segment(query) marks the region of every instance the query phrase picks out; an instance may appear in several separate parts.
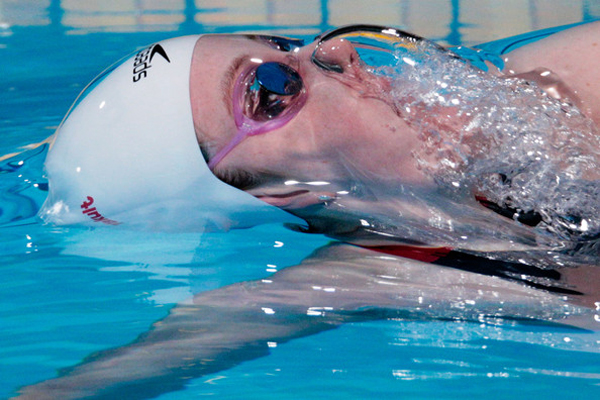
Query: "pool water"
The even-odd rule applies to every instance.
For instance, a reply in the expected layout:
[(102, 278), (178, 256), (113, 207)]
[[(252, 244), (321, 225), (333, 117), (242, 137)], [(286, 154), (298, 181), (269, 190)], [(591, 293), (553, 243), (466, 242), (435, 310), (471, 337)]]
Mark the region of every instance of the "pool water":
[[(43, 141), (58, 125), (77, 94), (99, 71), (131, 50), (166, 37), (205, 32), (261, 31), (300, 35), (307, 38), (334, 25), (356, 22), (396, 25), (450, 44), (473, 44), (531, 30), (594, 19), (600, 15), (600, 1), (547, 1), (542, 8), (537, 2), (518, 1), (499, 6), (496, 1), (382, 1), (366, 8), (359, 1), (308, 1), (301, 7), (295, 2), (272, 1), (230, 2), (105, 2), (102, 9), (92, 1), (0, 1), (0, 155), (24, 151), (0, 163), (0, 398), (14, 397), (19, 387), (55, 377), (59, 369), (72, 366), (93, 352), (126, 345), (167, 315), (170, 308), (195, 294), (238, 282), (268, 278), (274, 272), (298, 263), (329, 241), (324, 237), (293, 232), (275, 224), (225, 234), (189, 233), (171, 234), (44, 226), (34, 216), (44, 198), (46, 190), (42, 167), (45, 145), (23, 150), (22, 146)], [(272, 346), (269, 356), (247, 361), (233, 368), (189, 381), (184, 390), (163, 393), (160, 399), (185, 399), (202, 397), (247, 399), (366, 398), (462, 399), (467, 398), (596, 398), (600, 393), (600, 333), (559, 326), (500, 320), (482, 322), (392, 318), (378, 321), (350, 323), (336, 329)], [(433, 16), (440, 24), (425, 24), (427, 14)], [(134, 394), (123, 391), (121, 398), (132, 398)], [(490, 20), (480, 20), (483, 8)]]

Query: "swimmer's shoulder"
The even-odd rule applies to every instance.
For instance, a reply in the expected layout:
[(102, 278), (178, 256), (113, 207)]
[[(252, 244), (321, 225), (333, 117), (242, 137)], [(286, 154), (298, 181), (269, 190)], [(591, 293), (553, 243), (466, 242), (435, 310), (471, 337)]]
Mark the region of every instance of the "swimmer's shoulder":
[(600, 125), (600, 70), (594, 67), (600, 60), (600, 20), (587, 24), (581, 25), (556, 33), (538, 41), (528, 44), (506, 54), (504, 71), (509, 74), (523, 74), (539, 68), (549, 69), (560, 77), (564, 83), (574, 91), (585, 105), (586, 112), (596, 123)]

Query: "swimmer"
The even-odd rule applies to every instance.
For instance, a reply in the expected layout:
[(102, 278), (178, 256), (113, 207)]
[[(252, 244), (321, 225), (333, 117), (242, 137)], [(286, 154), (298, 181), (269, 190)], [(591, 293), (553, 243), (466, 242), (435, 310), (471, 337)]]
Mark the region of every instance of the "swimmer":
[[(496, 151), (489, 143), (504, 146), (499, 136), (484, 137), (480, 129), (465, 130), (475, 142), (460, 139), (440, 155), (422, 144), (447, 145), (458, 130), (476, 126), (478, 119), (460, 101), (477, 101), (481, 96), (459, 98), (459, 104), (429, 101), (426, 79), (394, 80), (395, 72), (385, 68), (366, 71), (349, 40), (337, 40), (355, 31), (339, 31), (303, 48), (295, 41), (269, 37), (224, 35), (195, 37), (160, 43), (138, 52), (129, 63), (115, 68), (86, 95), (60, 128), (47, 162), (51, 191), (41, 216), (50, 222), (134, 226), (217, 229), (248, 226), (261, 221), (286, 220), (305, 230), (321, 231), (340, 239), (340, 243), (321, 249), (299, 265), (280, 270), (268, 280), (238, 284), (199, 294), (172, 309), (170, 314), (132, 344), (93, 355), (55, 379), (24, 388), (20, 398), (66, 398), (134, 396), (146, 398), (183, 387), (187, 380), (231, 367), (243, 361), (268, 354), (268, 343), (279, 343), (334, 328), (346, 322), (392, 317), (479, 319), (481, 315), (573, 323), (571, 316), (587, 317), (599, 290), (592, 280), (595, 264), (562, 270), (536, 266), (534, 259), (565, 239), (594, 244), (593, 220), (569, 219), (576, 213), (562, 204), (566, 228), (561, 230), (551, 207), (526, 208), (506, 186), (519, 187), (522, 177), (503, 170), (485, 170), (497, 180), (454, 192), (452, 184), (467, 185), (473, 171), (458, 155), (476, 151), (481, 145), (487, 153)], [(561, 32), (504, 55), (504, 69), (466, 73), (480, 88), (486, 85), (503, 93), (523, 94), (521, 104), (539, 112), (554, 140), (566, 136), (561, 124), (574, 123), (579, 136), (565, 141), (561, 151), (581, 150), (580, 165), (568, 172), (575, 182), (595, 182), (594, 140), (600, 115), (598, 72), (584, 67), (600, 58), (595, 39), (600, 25), (593, 23)], [(111, 92), (112, 85), (135, 85), (163, 72), (162, 68), (171, 64), (180, 70), (167, 85), (149, 84), (146, 92), (129, 91), (121, 103)], [(429, 71), (465, 61), (425, 41), (435, 49)], [(571, 118), (566, 122), (553, 116), (555, 105)], [(423, 40), (409, 35), (401, 51)], [(486, 218), (494, 230), (476, 224), (476, 218)], [(399, 82), (424, 93), (404, 93)], [(468, 308), (455, 306), (463, 299), (474, 299)], [(436, 112), (434, 120), (423, 122), (412, 116), (425, 117)], [(493, 190), (496, 186), (511, 193), (503, 198)], [(463, 233), (469, 233), (469, 243), (458, 245)], [(466, 195), (475, 200), (459, 208)], [(456, 213), (464, 213), (465, 225), (461, 225)], [(84, 135), (78, 124), (90, 124)], [(114, 110), (127, 109), (127, 119)], [(545, 157), (549, 148), (535, 147)], [(294, 217), (300, 217), (310, 225), (305, 227)], [(517, 137), (529, 142), (533, 136), (522, 135)], [(592, 147), (587, 155), (581, 141)], [(495, 252), (493, 261), (481, 256)], [(191, 107), (185, 103), (188, 92), (191, 96)], [(436, 141), (435, 134), (451, 135)], [(549, 167), (570, 167), (560, 162)], [(85, 145), (92, 153), (81, 155)], [(443, 204), (434, 200), (445, 195)], [(435, 168), (443, 160), (445, 169)]]
[[(39, 215), (46, 221), (58, 224), (87, 224), (174, 230), (214, 230), (248, 226), (275, 221), (308, 222), (310, 230), (346, 237), (368, 230), (409, 243), (475, 250), (500, 239), (506, 251), (541, 246), (548, 249), (578, 246), (580, 241), (592, 241), (599, 235), (598, 175), (600, 102), (597, 97), (598, 73), (583, 66), (599, 55), (592, 34), (599, 26), (596, 22), (568, 30), (486, 62), (489, 71), (480, 71), (469, 60), (423, 39), (400, 31), (367, 26), (346, 27), (321, 37), (318, 42), (302, 47), (300, 41), (276, 37), (237, 35), (210, 35), (173, 39), (145, 48), (95, 81), (61, 125), (46, 162), (51, 192)], [(376, 51), (399, 62), (371, 66), (357, 54), (361, 47), (382, 47)], [(582, 187), (576, 201), (567, 198), (573, 185)], [(491, 219), (489, 227), (473, 222)]]

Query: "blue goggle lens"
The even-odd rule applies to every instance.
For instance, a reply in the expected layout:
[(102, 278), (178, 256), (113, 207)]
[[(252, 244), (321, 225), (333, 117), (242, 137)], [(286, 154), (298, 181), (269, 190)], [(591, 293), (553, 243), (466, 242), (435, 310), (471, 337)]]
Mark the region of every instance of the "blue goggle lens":
[(271, 93), (287, 96), (298, 94), (303, 89), (303, 84), (302, 79), (297, 71), (285, 64), (276, 62), (268, 62), (260, 65), (256, 70), (256, 79), (262, 88)]

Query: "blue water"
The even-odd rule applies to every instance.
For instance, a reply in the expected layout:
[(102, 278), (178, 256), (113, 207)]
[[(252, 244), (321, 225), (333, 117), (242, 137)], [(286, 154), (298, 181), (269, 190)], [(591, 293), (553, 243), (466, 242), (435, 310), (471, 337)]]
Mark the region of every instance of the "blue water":
[[(93, 352), (128, 344), (158, 320), (165, 317), (172, 306), (200, 292), (216, 289), (231, 283), (266, 278), (276, 270), (296, 264), (329, 241), (323, 237), (292, 232), (280, 226), (266, 226), (224, 234), (179, 234), (137, 233), (105, 229), (61, 228), (40, 225), (33, 215), (45, 195), (42, 168), (44, 147), (37, 148), (0, 163), (0, 394), (0, 399), (14, 395), (19, 387), (55, 377), (58, 369), (74, 365)], [(484, 397), (490, 399), (519, 398), (597, 398), (600, 393), (600, 334), (561, 327), (500, 321), (487, 324), (459, 321), (416, 321), (397, 319), (347, 324), (339, 328), (278, 345), (269, 356), (247, 361), (236, 367), (190, 381), (184, 390), (160, 395), (160, 399), (185, 399), (201, 397), (246, 399), (373, 398), (458, 399)], [(67, 13), (56, 0), (41, 8), (44, 23), (0, 25), (0, 155), (20, 151), (21, 147), (45, 139), (55, 128), (79, 91), (104, 67), (131, 50), (166, 37), (208, 31), (282, 31), (281, 26), (253, 23), (250, 17), (234, 25), (201, 25), (188, 15), (194, 2), (186, 2), (184, 22), (175, 26), (127, 26), (126, 32), (69, 25)], [(330, 25), (335, 16), (324, 0), (306, 8), (321, 17), (284, 31), (309, 36)], [(466, 33), (469, 27), (460, 24), (449, 28), (447, 38), (462, 37), (450, 33)], [(227, 10), (197, 10), (208, 14)], [(585, 2), (588, 12), (596, 2)], [(449, 2), (458, 10), (459, 1)], [(592, 18), (587, 13), (580, 20)]]

